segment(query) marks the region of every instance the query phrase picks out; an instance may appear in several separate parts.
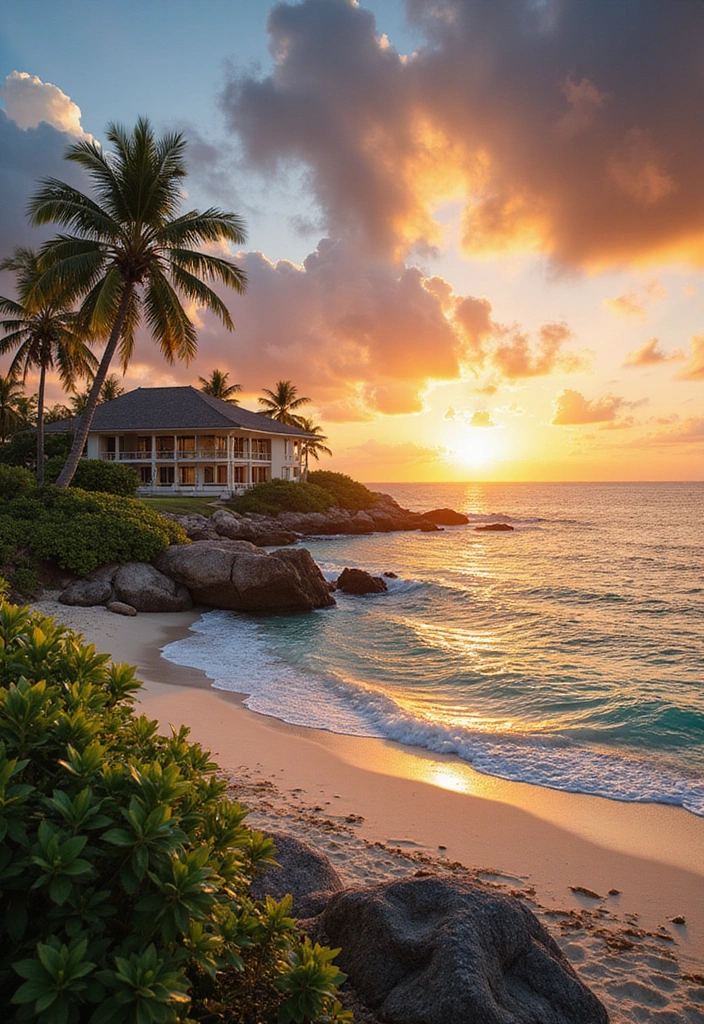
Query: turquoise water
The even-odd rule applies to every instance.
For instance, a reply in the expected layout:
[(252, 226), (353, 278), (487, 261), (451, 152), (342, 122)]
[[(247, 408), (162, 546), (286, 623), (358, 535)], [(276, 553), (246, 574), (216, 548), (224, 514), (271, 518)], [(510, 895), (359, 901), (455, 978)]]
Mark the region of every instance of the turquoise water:
[[(209, 612), (196, 624), (193, 635), (165, 649), (168, 659), (204, 669), (218, 687), (247, 693), (250, 708), (297, 724), (352, 734), (385, 737), (438, 752), (456, 754), (485, 774), (622, 800), (667, 802), (704, 816), (704, 484), (603, 484), (375, 485), (414, 510), (449, 505), (470, 515), (471, 525), (429, 534), (407, 533), (313, 539), (305, 543), (330, 579), (346, 566), (398, 573), (385, 596), (338, 597), (338, 608), (303, 616), (259, 620), (223, 611)], [(499, 520), (513, 524), (513, 533), (477, 533), (475, 524)]]

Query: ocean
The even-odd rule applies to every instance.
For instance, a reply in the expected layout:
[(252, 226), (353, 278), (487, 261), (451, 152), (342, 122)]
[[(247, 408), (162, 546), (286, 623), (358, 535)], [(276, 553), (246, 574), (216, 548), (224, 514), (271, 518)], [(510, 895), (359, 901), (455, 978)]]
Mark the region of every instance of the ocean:
[[(187, 637), (164, 648), (167, 660), (205, 670), (216, 687), (247, 694), (246, 707), (297, 725), (354, 735), (381, 737), (460, 758), (487, 775), (624, 801), (669, 803), (704, 817), (704, 483), (514, 484), (373, 484), (413, 511), (448, 506), (467, 513), (471, 524), (434, 533), (401, 533), (307, 539), (304, 543), (330, 580), (346, 566), (396, 574), (387, 594), (356, 597), (337, 594), (338, 607), (302, 616), (259, 618), (218, 610), (204, 614)], [(510, 523), (513, 533), (476, 532), (474, 526), (495, 521)]]

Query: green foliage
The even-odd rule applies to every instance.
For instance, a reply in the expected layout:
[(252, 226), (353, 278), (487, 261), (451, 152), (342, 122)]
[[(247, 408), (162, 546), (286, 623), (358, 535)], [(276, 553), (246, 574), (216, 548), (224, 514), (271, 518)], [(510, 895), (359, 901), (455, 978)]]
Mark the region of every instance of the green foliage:
[[(135, 497), (139, 486), (139, 478), (133, 467), (122, 464), (93, 459), (80, 459), (71, 485), (86, 491), (107, 493), (127, 497)], [(65, 459), (53, 459), (46, 465), (45, 476), (47, 482), (54, 483), (64, 465)]]
[(13, 466), (0, 464), (0, 495), (7, 499), (12, 499), (21, 495), (27, 494), (36, 488), (36, 482), (31, 472), (19, 466)]
[(336, 507), (357, 511), (367, 509), (377, 503), (378, 499), (375, 494), (362, 484), (345, 474), (323, 470), (310, 471), (308, 478), (308, 482), (324, 489), (330, 494)]
[[(21, 466), (36, 472), (37, 448), (37, 433), (24, 431), (14, 435), (9, 442), (0, 448), (0, 463), (17, 466)], [(64, 462), (70, 449), (73, 438), (71, 434), (59, 434), (47, 433), (45, 437), (45, 455), (48, 460), (59, 459)]]
[(351, 1019), (336, 999), (336, 988), (345, 978), (331, 962), (336, 953), (302, 938), (290, 913), (291, 899), (254, 901), (248, 882), (272, 860), (274, 843), (244, 826), (245, 808), (225, 797), (226, 787), (208, 753), (189, 741), (187, 728), (159, 736), (156, 723), (134, 715), (131, 704), (139, 686), (130, 667), (117, 665), (52, 620), (5, 603), (0, 605), (0, 997), (4, 1024), (174, 1024), (181, 1022), (261, 1024), (341, 1024)]
[(329, 493), (313, 483), (299, 483), (276, 479), (258, 485), (247, 491), (241, 496), (233, 500), (232, 505), (238, 513), (252, 512), (268, 515), (274, 515), (281, 511), (304, 512), (327, 512), (334, 503)]

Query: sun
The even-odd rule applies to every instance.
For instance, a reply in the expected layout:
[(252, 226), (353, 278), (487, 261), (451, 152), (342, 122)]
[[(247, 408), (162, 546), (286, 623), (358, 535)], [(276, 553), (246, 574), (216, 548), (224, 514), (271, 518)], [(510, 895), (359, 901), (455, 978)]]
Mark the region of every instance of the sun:
[(474, 428), (470, 427), (456, 433), (448, 442), (448, 461), (455, 465), (476, 469), (490, 466), (497, 462), (501, 461), (504, 456), (504, 441), (498, 430), (485, 428)]

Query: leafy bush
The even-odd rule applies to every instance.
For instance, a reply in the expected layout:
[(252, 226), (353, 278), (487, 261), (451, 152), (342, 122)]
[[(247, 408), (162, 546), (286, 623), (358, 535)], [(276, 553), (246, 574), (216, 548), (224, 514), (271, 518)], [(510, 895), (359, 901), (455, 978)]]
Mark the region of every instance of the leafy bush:
[[(75, 488), (61, 490), (51, 487), (42, 492), (43, 512), (30, 525), (30, 542), (38, 558), (56, 561), (59, 566), (79, 575), (84, 575), (106, 563), (132, 561), (152, 561), (171, 543), (187, 543), (185, 531), (177, 524), (166, 519), (136, 500), (97, 492), (91, 493)], [(15, 503), (16, 512), (22, 518), (22, 508)]]
[[(118, 463), (107, 462), (96, 459), (80, 459), (71, 486), (87, 491), (115, 494), (124, 497), (135, 497), (139, 486), (139, 478), (133, 467)], [(48, 461), (45, 468), (45, 480), (53, 483), (57, 478), (65, 462), (65, 458), (56, 458)]]
[(225, 798), (226, 787), (208, 753), (188, 741), (185, 727), (165, 738), (157, 734), (157, 723), (134, 715), (131, 706), (138, 684), (128, 666), (116, 666), (51, 620), (4, 603), (0, 607), (0, 999), (6, 1024), (173, 1024), (187, 1022), (259, 1024), (350, 1021), (336, 999), (336, 987), (345, 977), (330, 963), (335, 953), (301, 937), (290, 914), (291, 899), (253, 901), (248, 881), (273, 858), (273, 843), (244, 825), (245, 808)]
[(302, 512), (327, 512), (333, 504), (333, 499), (327, 491), (312, 483), (299, 483), (277, 479), (257, 485), (232, 501), (232, 506), (240, 513), (252, 512), (268, 515), (274, 515), (281, 511)]
[(28, 470), (18, 466), (0, 464), (0, 495), (7, 499), (12, 499), (24, 494), (28, 494), (36, 488), (36, 481), (32, 473)]
[[(23, 432), (13, 435), (12, 439), (0, 448), (0, 463), (10, 465), (21, 466), (36, 472), (37, 450), (37, 437), (35, 432)], [(45, 456), (47, 460), (58, 459), (63, 466), (74, 438), (71, 434), (52, 434), (45, 434)]]
[(336, 507), (354, 511), (367, 509), (377, 503), (378, 499), (375, 494), (362, 484), (345, 474), (322, 470), (315, 470), (308, 473), (308, 483), (324, 489), (330, 494)]

